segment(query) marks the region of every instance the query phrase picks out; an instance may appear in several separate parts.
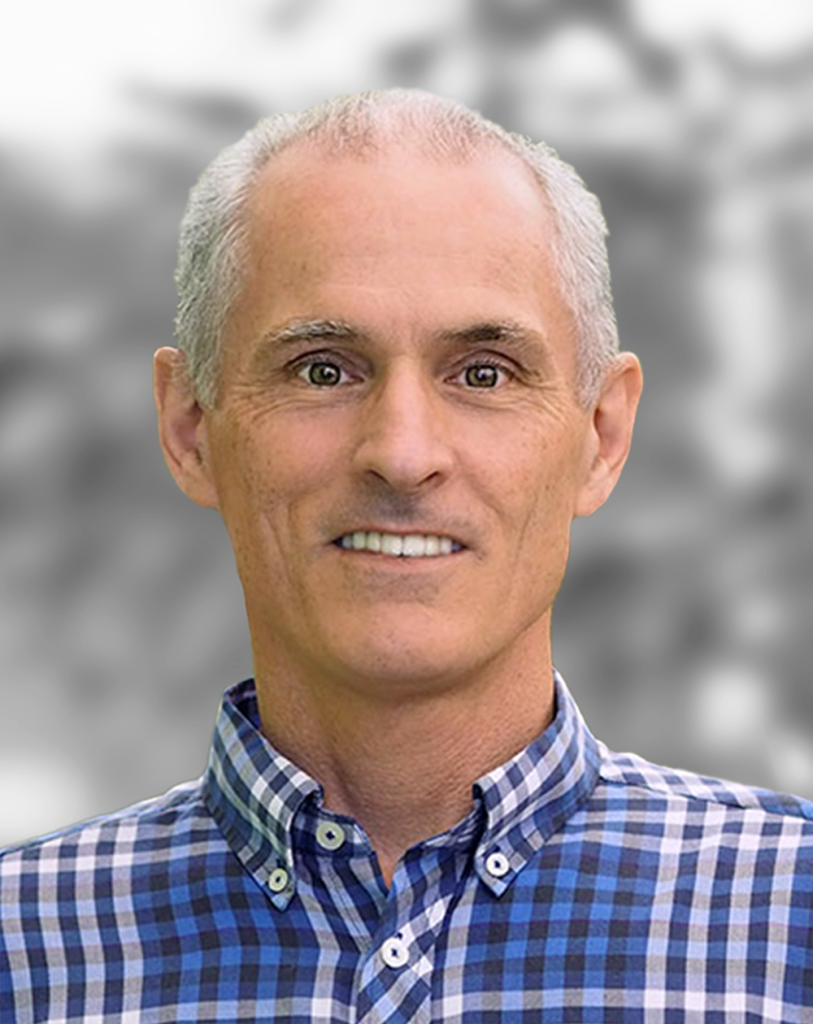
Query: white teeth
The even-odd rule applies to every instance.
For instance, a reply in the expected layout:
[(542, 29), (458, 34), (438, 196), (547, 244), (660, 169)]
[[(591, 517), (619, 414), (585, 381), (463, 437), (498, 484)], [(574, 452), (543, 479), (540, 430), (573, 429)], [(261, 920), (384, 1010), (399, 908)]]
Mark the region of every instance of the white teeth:
[(401, 536), (389, 534), (383, 534), (381, 538), (381, 550), (384, 554), (395, 555), (401, 555), (403, 548), (403, 539)]
[(433, 535), (401, 535), (375, 532), (356, 531), (341, 537), (339, 544), (346, 550), (367, 551), (405, 557), (431, 557), (451, 554), (456, 550), (460, 550), (461, 546), (448, 537)]
[(403, 540), (403, 546), (402, 553), (407, 556), (416, 557), (423, 557), (426, 552), (426, 541), (424, 537), (419, 535), (408, 535)]

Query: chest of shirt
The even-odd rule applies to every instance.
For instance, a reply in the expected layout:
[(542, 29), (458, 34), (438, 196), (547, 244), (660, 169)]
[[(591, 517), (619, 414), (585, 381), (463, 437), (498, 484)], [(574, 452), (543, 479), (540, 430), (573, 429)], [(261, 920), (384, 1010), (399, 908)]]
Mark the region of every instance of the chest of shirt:
[(402, 861), (387, 894), (371, 857), (306, 855), (296, 859), (296, 891), (282, 911), (227, 849), (168, 863), (136, 865), (111, 880), (108, 899), (97, 876), (91, 906), (81, 884), (53, 913), (39, 943), (12, 957), (12, 988), (30, 993), (31, 1016), (20, 1012), (9, 1021), (106, 1019), (215, 1021), (268, 1020), (290, 1024), (317, 1021), (495, 1024), (499, 1022), (640, 1021), (811, 1022), (810, 915), (804, 913), (788, 873), (755, 869), (746, 875), (743, 851), (717, 847), (665, 856), (662, 849), (611, 844), (575, 827), (529, 858), (499, 897), (483, 884), (465, 854), (443, 850)]

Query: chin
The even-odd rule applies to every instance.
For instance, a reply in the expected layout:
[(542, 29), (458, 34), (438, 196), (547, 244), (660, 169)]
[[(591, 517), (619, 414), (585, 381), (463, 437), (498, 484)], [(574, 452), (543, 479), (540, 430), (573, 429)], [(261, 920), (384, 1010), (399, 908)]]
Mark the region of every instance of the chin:
[(474, 670), (482, 659), (472, 655), (473, 645), (461, 643), (461, 636), (449, 636), (433, 638), (399, 630), (383, 634), (379, 629), (375, 636), (365, 635), (352, 638), (345, 635), (339, 649), (333, 651), (334, 663), (343, 666), (343, 673), (354, 688), (361, 687), (366, 692), (387, 685), (403, 690), (413, 688), (438, 689), (450, 685), (463, 674)]

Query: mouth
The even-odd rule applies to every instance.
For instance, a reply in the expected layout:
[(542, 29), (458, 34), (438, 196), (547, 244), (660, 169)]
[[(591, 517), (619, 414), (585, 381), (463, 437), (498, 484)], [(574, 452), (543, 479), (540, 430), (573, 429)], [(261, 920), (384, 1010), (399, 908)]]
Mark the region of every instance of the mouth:
[(434, 558), (453, 555), (466, 550), (465, 546), (453, 538), (443, 535), (414, 533), (406, 534), (362, 530), (344, 534), (332, 543), (345, 551), (369, 553), (379, 555), (402, 558)]

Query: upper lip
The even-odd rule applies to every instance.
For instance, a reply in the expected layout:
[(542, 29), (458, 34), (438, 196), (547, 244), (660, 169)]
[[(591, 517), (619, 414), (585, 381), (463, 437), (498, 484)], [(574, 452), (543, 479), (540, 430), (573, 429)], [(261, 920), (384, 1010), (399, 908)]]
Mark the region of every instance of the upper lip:
[(334, 543), (345, 536), (349, 536), (357, 532), (370, 532), (390, 534), (404, 537), (417, 535), (424, 536), (448, 537), (463, 547), (469, 546), (454, 533), (440, 528), (418, 526), (406, 528), (393, 528), (377, 525), (370, 526), (355, 526), (347, 529), (337, 535), (334, 539)]

